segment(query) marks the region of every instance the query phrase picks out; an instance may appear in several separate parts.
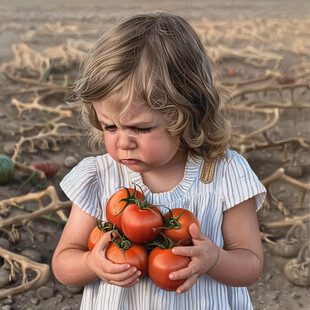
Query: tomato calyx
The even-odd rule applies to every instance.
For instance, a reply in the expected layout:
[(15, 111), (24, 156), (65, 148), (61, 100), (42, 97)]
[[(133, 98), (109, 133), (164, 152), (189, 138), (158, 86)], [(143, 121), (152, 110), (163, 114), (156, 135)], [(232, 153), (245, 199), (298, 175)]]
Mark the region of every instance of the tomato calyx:
[(127, 197), (120, 200), (119, 200), (118, 204), (122, 203), (120, 202), (124, 202), (126, 203), (125, 205), (117, 215), (121, 214), (125, 209), (128, 205), (133, 204), (137, 204), (141, 201), (140, 200), (145, 197), (143, 195), (142, 198), (139, 199), (137, 197), (137, 190), (135, 185), (134, 188), (134, 192), (131, 194), (128, 188), (124, 187), (125, 191), (126, 189)]
[(167, 208), (169, 209), (169, 215), (170, 215), (168, 219), (167, 220), (164, 216), (163, 219), (165, 226), (163, 227), (154, 228), (154, 230), (161, 229), (167, 229), (165, 230), (171, 229), (175, 229), (177, 230), (181, 228), (181, 224), (179, 222), (180, 217), (181, 217), (184, 212), (183, 210), (177, 217), (173, 217), (173, 215), (171, 209)]
[(97, 228), (101, 231), (106, 232), (113, 230), (114, 226), (112, 223), (105, 221), (97, 221), (96, 224)]
[(143, 194), (143, 192), (141, 188), (139, 187), (142, 193), (142, 196), (139, 200), (137, 197), (137, 192), (136, 185), (134, 185), (134, 191), (132, 195), (126, 186), (124, 189), (125, 189), (127, 193), (127, 197), (120, 200), (118, 203), (124, 202), (126, 203), (124, 207), (122, 209), (117, 215), (121, 214), (125, 209), (128, 205), (134, 204), (138, 206), (140, 210), (141, 209), (144, 210), (148, 210), (154, 213), (155, 216), (156, 214), (156, 213), (152, 208), (153, 205), (148, 202)]
[(155, 247), (158, 247), (162, 249), (172, 249), (172, 248), (180, 245), (183, 240), (183, 239), (178, 241), (175, 245), (172, 240), (168, 237), (162, 233), (159, 234), (163, 237), (163, 241), (155, 240), (144, 245), (149, 249), (151, 249)]
[(96, 244), (103, 235), (108, 232), (113, 230), (113, 224), (109, 222), (105, 221), (101, 221), (98, 217), (96, 221), (96, 226), (92, 229), (88, 237), (88, 248), (91, 252), (92, 251)]
[[(132, 245), (131, 241), (125, 238), (125, 236), (120, 234), (118, 230), (114, 227), (112, 231), (111, 232), (111, 239), (114, 244), (121, 250), (124, 256), (125, 260), (127, 260), (125, 253), (126, 250), (130, 249)], [(118, 236), (116, 239), (114, 234), (115, 234)]]

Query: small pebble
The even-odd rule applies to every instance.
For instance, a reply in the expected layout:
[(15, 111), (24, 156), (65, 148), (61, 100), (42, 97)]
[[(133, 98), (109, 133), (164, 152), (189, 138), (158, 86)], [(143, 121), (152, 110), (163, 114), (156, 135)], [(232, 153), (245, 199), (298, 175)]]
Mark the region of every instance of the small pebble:
[(15, 120), (13, 121), (7, 121), (6, 124), (6, 132), (16, 132), (20, 130), (20, 123), (15, 121)]
[(25, 256), (30, 259), (36, 262), (42, 262), (42, 255), (37, 251), (33, 249), (26, 249), (22, 251), (21, 250), (21, 255)]
[(289, 176), (293, 178), (299, 178), (303, 175), (303, 171), (302, 167), (298, 166), (289, 166), (285, 168), (285, 173)]
[(83, 291), (83, 287), (67, 286), (66, 285), (66, 289), (70, 292), (74, 294), (78, 294), (82, 292)]
[(256, 290), (252, 289), (254, 290), (250, 290), (250, 295), (252, 296), (256, 295), (257, 291), (256, 293)]
[(63, 307), (62, 306), (61, 310), (72, 310), (72, 307), (68, 305), (67, 305)]
[(64, 162), (64, 164), (66, 168), (70, 168), (70, 169), (77, 165), (78, 161), (75, 157), (71, 156), (70, 156), (66, 157), (66, 158)]
[(40, 301), (40, 299), (36, 297), (32, 297), (30, 300), (33, 305), (38, 305)]
[(9, 249), (11, 244), (10, 243), (6, 238), (2, 238), (1, 236), (0, 241), (0, 247), (7, 249)]
[(0, 272), (0, 288), (2, 288), (6, 286), (10, 281), (9, 276), (10, 278), (10, 271), (5, 269), (1, 269)]
[(0, 309), (5, 310), (11, 310), (12, 309), (11, 305), (5, 305)]
[(298, 295), (296, 292), (294, 292), (289, 296), (296, 300), (300, 298), (301, 297), (299, 293)]
[(274, 276), (270, 273), (267, 273), (265, 277), (265, 280), (268, 281)]
[(13, 299), (9, 298), (7, 298), (3, 300), (3, 304), (6, 305), (11, 305), (13, 303)]
[(4, 152), (6, 155), (10, 155), (9, 156), (14, 154), (16, 143), (12, 142), (6, 142), (4, 145)]
[(269, 294), (271, 299), (273, 300), (277, 300), (280, 294), (280, 293), (281, 292), (277, 291), (272, 292), (272, 290)]
[(260, 296), (258, 299), (260, 304), (265, 304), (265, 301), (263, 299), (262, 300)]
[(52, 297), (54, 293), (54, 290), (52, 288), (45, 286), (41, 286), (41, 287), (37, 289), (37, 296), (42, 300), (48, 299)]
[(64, 296), (60, 294), (58, 294), (56, 295), (57, 301), (57, 302), (61, 303), (64, 299)]

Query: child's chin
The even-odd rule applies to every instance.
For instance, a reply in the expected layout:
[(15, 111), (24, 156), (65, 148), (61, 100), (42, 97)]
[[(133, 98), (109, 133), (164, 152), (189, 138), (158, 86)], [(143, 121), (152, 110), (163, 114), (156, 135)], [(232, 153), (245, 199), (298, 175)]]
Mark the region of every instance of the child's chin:
[(143, 169), (140, 169), (142, 168), (136, 165), (124, 165), (132, 171), (141, 173), (142, 171), (143, 173)]

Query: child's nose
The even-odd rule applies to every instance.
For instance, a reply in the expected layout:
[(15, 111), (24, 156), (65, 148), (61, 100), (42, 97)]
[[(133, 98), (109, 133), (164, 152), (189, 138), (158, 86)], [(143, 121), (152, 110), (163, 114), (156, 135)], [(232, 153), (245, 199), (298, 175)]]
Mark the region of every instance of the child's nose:
[(136, 144), (135, 137), (128, 135), (129, 134), (121, 130), (119, 130), (118, 134), (117, 147), (121, 149), (132, 149), (136, 147)]

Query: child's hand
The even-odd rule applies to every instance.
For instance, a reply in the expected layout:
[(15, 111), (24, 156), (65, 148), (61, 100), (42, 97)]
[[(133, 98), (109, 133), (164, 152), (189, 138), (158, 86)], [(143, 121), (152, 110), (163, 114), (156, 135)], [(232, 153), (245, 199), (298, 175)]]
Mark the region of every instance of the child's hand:
[(189, 228), (190, 234), (191, 234), (194, 246), (186, 246), (176, 247), (172, 250), (174, 254), (191, 257), (191, 261), (187, 267), (174, 272), (170, 273), (169, 277), (174, 280), (181, 279), (186, 279), (184, 283), (179, 287), (177, 288), (176, 292), (179, 294), (188, 291), (196, 282), (198, 278), (205, 274), (214, 267), (217, 263), (219, 259), (220, 255), (220, 248), (215, 245), (211, 240), (201, 233), (199, 227), (195, 224), (191, 224)]
[(99, 240), (95, 246), (92, 251), (89, 252), (87, 262), (91, 270), (100, 278), (106, 282), (115, 285), (123, 287), (130, 287), (134, 285), (139, 281), (138, 277), (139, 277), (141, 273), (136, 267), (132, 267), (128, 264), (117, 264), (112, 262), (106, 258), (105, 253), (111, 241), (110, 233), (105, 233)]

